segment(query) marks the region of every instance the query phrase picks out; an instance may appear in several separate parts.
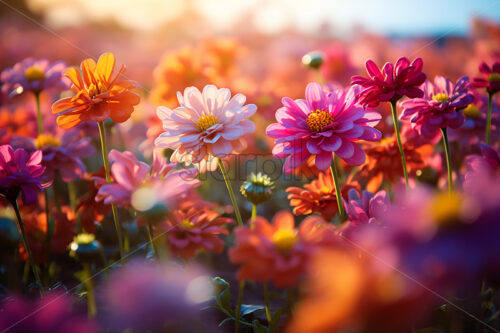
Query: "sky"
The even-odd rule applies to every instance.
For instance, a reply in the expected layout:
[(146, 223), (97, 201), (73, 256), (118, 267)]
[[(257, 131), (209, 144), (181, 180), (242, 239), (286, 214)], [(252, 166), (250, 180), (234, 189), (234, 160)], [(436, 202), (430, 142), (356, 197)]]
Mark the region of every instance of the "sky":
[(359, 25), (376, 33), (404, 35), (433, 34), (466, 34), (470, 27), (471, 18), (478, 16), (500, 22), (500, 0), (312, 0), (28, 0), (29, 7), (36, 11), (43, 12), (49, 24), (56, 27), (78, 24), (89, 21), (98, 22), (112, 19), (126, 27), (146, 31), (153, 31), (165, 23), (186, 15), (192, 15), (193, 11), (208, 20), (216, 31), (228, 33), (233, 25), (247, 21), (258, 30), (265, 33), (277, 33), (291, 27), (305, 33), (314, 33), (327, 21), (334, 35), (342, 36), (350, 32)]

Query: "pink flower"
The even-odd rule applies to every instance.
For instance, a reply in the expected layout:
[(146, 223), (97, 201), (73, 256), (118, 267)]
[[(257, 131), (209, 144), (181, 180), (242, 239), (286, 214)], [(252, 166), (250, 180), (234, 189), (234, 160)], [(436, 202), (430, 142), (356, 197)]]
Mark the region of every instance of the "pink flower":
[(39, 150), (29, 153), (23, 149), (18, 149), (14, 150), (11, 145), (2, 145), (0, 148), (0, 195), (5, 197), (11, 201), (16, 200), (21, 193), (23, 202), (28, 205), (34, 203), (37, 198), (37, 191), (49, 186), (49, 183), (41, 184), (44, 179), (45, 167), (41, 165), (42, 157), (42, 152)]
[(489, 146), (482, 144), (480, 145), (481, 155), (471, 155), (466, 158), (466, 166), (467, 168), (464, 177), (465, 178), (463, 187), (467, 189), (476, 186), (473, 184), (479, 177), (493, 177), (497, 174), (500, 174), (500, 154), (496, 150)]
[(491, 68), (484, 62), (479, 65), (479, 71), (483, 74), (484, 78), (473, 78), (473, 86), (477, 88), (486, 88), (489, 94), (494, 94), (500, 90), (500, 62), (496, 61)]
[[(194, 178), (197, 174), (196, 169), (183, 169), (175, 171), (176, 163), (167, 164), (165, 159), (155, 154), (153, 163), (151, 168), (147, 163), (138, 161), (136, 157), (130, 152), (126, 151), (122, 153), (115, 150), (111, 150), (108, 155), (111, 163), (111, 176), (115, 179), (112, 183), (103, 185), (100, 187), (96, 196), (96, 201), (100, 201), (104, 200), (105, 204), (113, 203), (119, 206), (132, 206), (136, 209), (142, 211), (153, 207), (155, 203), (166, 202), (170, 205), (173, 200), (195, 187), (201, 185), (200, 181)], [(96, 178), (95, 182), (103, 182), (102, 178)]]
[(266, 131), (268, 136), (276, 139), (272, 154), (277, 158), (285, 158), (284, 173), (290, 173), (305, 162), (311, 156), (315, 156), (315, 164), (318, 169), (325, 170), (332, 164), (333, 152), (350, 165), (362, 165), (365, 160), (365, 153), (355, 142), (359, 140), (376, 141), (381, 138), (381, 134), (378, 130), (373, 128), (381, 119), (381, 114), (374, 112), (368, 112), (358, 105), (356, 95), (359, 90), (355, 87), (351, 87), (345, 90), (341, 89), (331, 92), (325, 92), (319, 83), (308, 83), (306, 90), (306, 100), (300, 99), (295, 101), (287, 97), (282, 99), (283, 107), (277, 110), (276, 115), (277, 122), (268, 126)]
[(217, 165), (215, 159), (209, 159), (210, 155), (217, 157), (223, 157), (234, 152), (238, 153), (242, 151), (245, 146), (245, 142), (242, 137), (247, 134), (253, 133), (255, 129), (254, 123), (247, 119), (256, 112), (256, 106), (252, 104), (244, 105), (246, 98), (243, 94), (237, 94), (231, 98), (231, 94), (228, 88), (217, 89), (214, 85), (206, 85), (201, 93), (195, 86), (186, 88), (183, 95), (178, 91), (177, 96), (180, 106), (173, 110), (163, 106), (158, 107), (157, 112), (158, 117), (163, 121), (163, 127), (164, 131), (155, 141), (156, 146), (175, 150), (171, 158), (172, 161), (191, 163), (197, 163), (202, 162), (202, 169), (214, 170)]
[(395, 102), (405, 96), (412, 98), (423, 97), (423, 92), (419, 86), (426, 80), (426, 75), (422, 72), (423, 62), (421, 58), (417, 58), (411, 63), (405, 56), (398, 59), (394, 67), (391, 63), (386, 63), (383, 67), (381, 72), (375, 63), (371, 60), (366, 61), (366, 70), (369, 76), (368, 78), (361, 76), (356, 76), (352, 77), (352, 85), (357, 84), (364, 88), (359, 95), (360, 99), (359, 102), (365, 107), (373, 107), (378, 106), (380, 102), (386, 101)]
[(440, 128), (458, 128), (464, 123), (465, 119), (463, 115), (460, 111), (471, 103), (474, 99), (472, 94), (469, 90), (469, 81), (468, 77), (462, 77), (454, 85), (450, 80), (440, 76), (436, 76), (434, 80), (434, 84), (427, 80), (423, 85), (424, 97), (405, 101), (401, 104), (403, 108), (403, 112), (401, 116), (401, 120), (410, 120), (414, 128), (420, 133), (429, 138), (434, 137)]
[(62, 73), (67, 67), (65, 63), (61, 61), (58, 61), (51, 64), (47, 59), (36, 60), (32, 58), (26, 58), (21, 62), (15, 64), (12, 68), (8, 68), (3, 71), (0, 76), (0, 80), (3, 82), (2, 89), (3, 92), (9, 95), (22, 93), (28, 91), (35, 93), (39, 93), (43, 90), (51, 88), (59, 88), (63, 90), (69, 87), (69, 85), (63, 78)]

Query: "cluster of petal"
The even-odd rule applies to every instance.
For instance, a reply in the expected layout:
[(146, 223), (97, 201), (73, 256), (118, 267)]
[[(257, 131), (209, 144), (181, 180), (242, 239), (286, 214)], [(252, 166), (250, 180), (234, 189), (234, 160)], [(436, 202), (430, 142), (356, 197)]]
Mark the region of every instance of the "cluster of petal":
[[(156, 147), (169, 148), (175, 150), (171, 158), (172, 161), (191, 163), (198, 163), (202, 161), (208, 161), (212, 155), (220, 158), (233, 153), (240, 153), (246, 145), (243, 136), (255, 132), (255, 124), (248, 119), (256, 112), (256, 106), (252, 104), (245, 105), (246, 97), (241, 94), (237, 94), (231, 98), (231, 94), (228, 88), (219, 89), (212, 85), (206, 85), (201, 93), (196, 87), (189, 87), (184, 90), (184, 94), (178, 93), (178, 99), (180, 106), (172, 110), (162, 106), (158, 108), (157, 115), (162, 120), (164, 132), (155, 140)], [(210, 170), (215, 166), (211, 163)]]
[(71, 89), (75, 92), (76, 96), (61, 99), (52, 105), (52, 112), (58, 115), (57, 123), (61, 128), (68, 129), (76, 126), (82, 122), (89, 121), (101, 122), (109, 118), (116, 122), (123, 122), (129, 119), (134, 109), (135, 105), (139, 104), (140, 100), (139, 96), (131, 90), (136, 86), (135, 82), (128, 80), (123, 77), (125, 70), (124, 65), (115, 75), (115, 58), (113, 54), (109, 53), (105, 53), (99, 57), (97, 64), (92, 58), (84, 60), (81, 64), (81, 72), (76, 68), (70, 68), (65, 71), (65, 75), (70, 79), (73, 84)]
[(386, 63), (381, 70), (378, 67), (371, 59), (366, 62), (366, 71), (370, 77), (354, 76), (351, 81), (353, 85), (358, 85), (363, 88), (359, 94), (359, 103), (365, 107), (376, 107), (382, 102), (396, 102), (404, 96), (411, 98), (423, 97), (423, 92), (420, 86), (426, 79), (426, 75), (422, 72), (423, 62), (421, 58), (415, 59), (411, 64), (408, 58), (403, 57), (397, 60), (396, 64)]
[[(276, 122), (268, 126), (266, 131), (268, 136), (276, 139), (272, 154), (277, 158), (286, 158), (283, 169), (285, 173), (290, 173), (307, 161), (310, 156), (315, 156), (315, 166), (322, 171), (330, 167), (334, 153), (351, 165), (359, 165), (365, 162), (365, 154), (356, 142), (357, 140), (378, 141), (381, 137), (381, 133), (373, 127), (380, 121), (381, 117), (379, 113), (365, 111), (357, 102), (357, 87), (351, 87), (345, 90), (341, 89), (331, 92), (325, 92), (319, 83), (308, 83), (306, 90), (306, 99), (293, 100), (286, 97), (282, 99), (283, 107), (276, 111)], [(316, 116), (322, 122), (314, 123)]]
[(469, 88), (470, 83), (468, 77), (463, 77), (457, 80), (455, 84), (450, 80), (441, 76), (436, 76), (433, 83), (427, 80), (423, 85), (424, 97), (405, 101), (401, 105), (403, 109), (401, 119), (411, 121), (412, 126), (420, 133), (427, 137), (434, 137), (441, 128), (458, 128), (464, 123), (465, 119), (461, 110), (473, 102), (473, 96)]
[(474, 87), (479, 88), (485, 88), (489, 94), (494, 94), (500, 90), (500, 62), (496, 61), (491, 67), (487, 64), (485, 62), (481, 63), (479, 67), (479, 71), (483, 74), (484, 78), (474, 78), (472, 83)]

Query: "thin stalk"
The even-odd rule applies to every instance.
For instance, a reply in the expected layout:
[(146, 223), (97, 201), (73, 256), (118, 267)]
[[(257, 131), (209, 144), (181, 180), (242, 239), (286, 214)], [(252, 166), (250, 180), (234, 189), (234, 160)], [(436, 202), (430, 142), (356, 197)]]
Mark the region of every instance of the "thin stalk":
[(272, 317), (269, 305), (269, 300), (268, 283), (263, 283), (264, 294), (265, 306), (265, 310), (266, 316), (268, 323), (268, 325), (271, 329), (272, 325)]
[(89, 262), (84, 262), (83, 265), (86, 277), (85, 279), (85, 283), (87, 290), (87, 297), (88, 317), (90, 318), (94, 318), (97, 313), (96, 303), (95, 298), (94, 289), (92, 279), (92, 273)]
[(488, 94), (488, 111), (487, 116), (486, 135), (486, 144), (489, 145), (491, 144), (491, 132), (492, 112), (492, 98), (493, 94), (489, 93)]
[(256, 218), (257, 214), (257, 206), (256, 204), (252, 204), (251, 220), (254, 220)]
[(34, 93), (37, 111), (37, 119), (38, 135), (44, 134), (43, 133), (43, 120), (41, 111), (40, 100), (40, 94), (41, 93), (38, 92)]
[(445, 150), (446, 161), (447, 165), (448, 177), (448, 184), (449, 192), (451, 195), (452, 191), (452, 175), (451, 158), (449, 145), (447, 133), (447, 129), (446, 128), (442, 128), (441, 130), (443, 139), (443, 142)]
[(245, 280), (242, 280), (239, 285), (239, 290), (238, 294), (237, 305), (235, 313), (235, 333), (238, 333), (239, 331), (240, 322), (241, 308), (243, 295), (245, 283)]
[(236, 217), (237, 222), (239, 226), (243, 226), (243, 222), (241, 216), (235, 197), (231, 181), (230, 180), (225, 167), (221, 159), (217, 157), (218, 165), (223, 175), (229, 194), (233, 207)]
[(337, 201), (340, 220), (342, 222), (346, 220), (346, 216), (343, 204), (341, 193), (341, 189), (338, 178), (335, 162), (336, 157), (334, 154), (332, 163), (330, 167), (331, 172), (334, 183), (336, 193), (336, 197)]
[(409, 182), (407, 168), (405, 155), (400, 136), (399, 123), (397, 115), (396, 104), (395, 100), (394, 102), (389, 103), (391, 104), (391, 109), (393, 118), (394, 128), (396, 136), (398, 146), (401, 157), (403, 167), (403, 171), (405, 179), (406, 187), (408, 190), (409, 186)]
[(24, 244), (25, 247), (28, 255), (31, 267), (32, 270), (35, 278), (35, 280), (39, 288), (40, 294), (42, 297), (43, 295), (43, 286), (39, 275), (35, 264), (29, 244), (25, 233), (23, 224), (18, 205), (17, 200), (13, 199), (11, 203), (15, 211), (18, 223), (19, 229), (20, 229)]
[(154, 241), (153, 235), (153, 231), (151, 222), (148, 221), (147, 224), (147, 230), (150, 242), (153, 250), (157, 259), (160, 259), (159, 255), (158, 250)]
[[(110, 167), (107, 155), (106, 138), (105, 130), (103, 122), (98, 122), (99, 131), (102, 151), (103, 162), (105, 170), (106, 179), (107, 183), (111, 183)], [(124, 251), (123, 238), (120, 223), (119, 225), (117, 210), (115, 204), (111, 204), (114, 223), (117, 234), (119, 244), (120, 252), (120, 258), (123, 264)]]

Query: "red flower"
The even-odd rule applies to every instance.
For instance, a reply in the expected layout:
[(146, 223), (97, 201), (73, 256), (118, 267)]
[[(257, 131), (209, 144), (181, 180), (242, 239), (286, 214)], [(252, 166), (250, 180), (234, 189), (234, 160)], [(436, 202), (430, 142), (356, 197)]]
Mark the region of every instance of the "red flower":
[(484, 78), (473, 78), (473, 85), (478, 88), (486, 88), (489, 94), (494, 94), (500, 90), (500, 61), (496, 61), (491, 68), (484, 62), (479, 66), (479, 71), (483, 74)]

